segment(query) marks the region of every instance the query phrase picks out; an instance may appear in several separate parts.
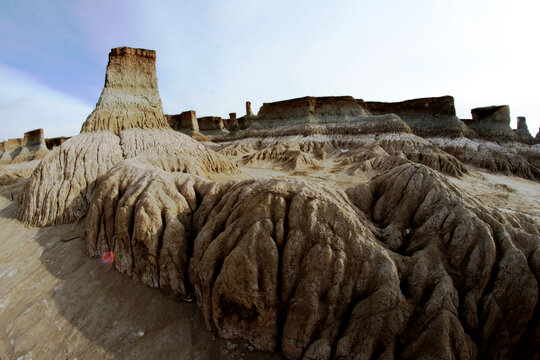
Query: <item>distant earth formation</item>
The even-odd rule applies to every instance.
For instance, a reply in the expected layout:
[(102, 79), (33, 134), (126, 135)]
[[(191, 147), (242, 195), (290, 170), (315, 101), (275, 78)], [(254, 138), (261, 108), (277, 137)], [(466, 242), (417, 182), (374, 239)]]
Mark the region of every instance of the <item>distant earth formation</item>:
[(244, 117), (198, 117), (193, 109), (176, 115), (164, 115), (157, 84), (155, 51), (123, 47), (110, 50), (103, 91), (95, 108), (83, 124), (79, 135), (69, 138), (45, 139), (41, 129), (25, 133), (24, 139), (5, 140), (0, 147), (0, 185), (25, 182), (16, 196), (16, 218), (28, 226), (43, 227), (78, 222), (84, 225), (86, 249), (91, 258), (106, 256), (120, 273), (179, 300), (195, 298), (208, 330), (225, 339), (242, 339), (260, 351), (275, 352), (288, 359), (540, 359), (540, 132), (533, 138), (523, 117), (518, 117), (518, 129), (511, 129), (508, 105), (472, 108), (471, 119), (458, 119), (451, 95), (390, 103), (367, 101), (349, 96), (306, 97), (263, 104), (255, 116), (248, 101)]

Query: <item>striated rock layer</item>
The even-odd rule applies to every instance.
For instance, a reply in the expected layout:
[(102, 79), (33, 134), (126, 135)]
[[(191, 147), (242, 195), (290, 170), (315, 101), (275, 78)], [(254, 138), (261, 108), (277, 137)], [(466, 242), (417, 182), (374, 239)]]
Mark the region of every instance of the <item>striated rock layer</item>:
[(517, 128), (515, 131), (516, 138), (517, 140), (526, 144), (534, 144), (534, 139), (529, 131), (526, 121), (526, 118), (522, 116), (518, 116), (517, 119)]
[(18, 163), (42, 159), (49, 151), (46, 145), (43, 133), (43, 129), (37, 129), (24, 133), (24, 138), (16, 139), (10, 139), (1, 143), (0, 144), (0, 164)]
[(496, 140), (503, 141), (510, 141), (515, 140), (515, 136), (510, 126), (510, 109), (508, 105), (504, 105), (500, 106), (491, 106), (472, 109), (471, 112), (473, 119), (469, 126), (472, 129), (481, 137), (487, 140), (496, 141)]
[(172, 130), (166, 122), (161, 105), (155, 71), (155, 51), (126, 48), (117, 48), (111, 50), (104, 89), (96, 108), (83, 124), (81, 134), (66, 141), (49, 153), (35, 170), (22, 196), (18, 200), (17, 216), (23, 222), (34, 225), (43, 226), (72, 222), (84, 218), (94, 190), (110, 168), (122, 159), (135, 157), (143, 153), (152, 152), (156, 161), (165, 161), (172, 155), (181, 155), (186, 159), (190, 159), (190, 166), (183, 166), (175, 171), (189, 171), (196, 168), (199, 173), (209, 176), (218, 172), (233, 173), (237, 171), (234, 164), (185, 135)]
[(14, 158), (15, 158), (19, 155), (23, 148), (24, 142), (24, 138), (18, 138), (14, 139), (9, 139), (3, 142), (3, 152), (0, 156), (0, 164), (8, 164), (12, 163)]
[(111, 49), (109, 56), (104, 87), (96, 107), (83, 124), (81, 132), (93, 132), (101, 130), (107, 130), (117, 135), (123, 130), (134, 128), (144, 129), (149, 128), (160, 128), (165, 129), (170, 128), (164, 116), (158, 88), (158, 82), (156, 74), (156, 54), (154, 50), (137, 49), (125, 47)]
[(351, 96), (329, 97), (310, 97), (306, 97), (270, 103), (264, 103), (260, 109), (256, 119), (257, 122), (272, 122), (275, 126), (285, 122), (289, 125), (301, 123), (311, 123), (316, 124), (351, 120), (360, 116), (366, 116), (370, 115), (369, 111), (363, 107)]
[(24, 135), (23, 145), (21, 150), (13, 160), (14, 163), (18, 163), (27, 161), (43, 159), (47, 155), (49, 151), (46, 145), (44, 137), (43, 129), (37, 129), (32, 131), (26, 132)]
[(473, 137), (474, 133), (457, 117), (454, 104), (454, 99), (451, 95), (442, 97), (422, 98), (391, 103), (381, 102), (367, 102), (365, 103), (372, 114), (383, 114), (394, 113), (404, 120), (411, 128), (416, 135), (425, 137), (434, 136), (457, 137)]
[[(533, 178), (537, 178), (538, 149), (524, 145), (502, 160), (507, 148), (475, 148), (459, 122), (454, 122), (453, 98), (409, 103), (420, 123), (434, 125), (432, 135), (448, 124), (458, 138), (432, 138), (428, 141), (411, 133), (411, 128), (396, 114), (373, 115), (364, 102), (350, 97), (294, 99), (283, 103), (265, 104), (257, 117), (248, 116), (258, 128), (226, 136), (228, 143), (217, 153), (168, 127), (161, 106), (155, 73), (155, 52), (140, 49), (120, 48), (111, 50), (105, 86), (95, 110), (84, 123), (81, 133), (52, 150), (36, 168), (18, 199), (17, 217), (27, 223), (42, 226), (77, 221), (85, 217), (87, 251), (92, 257), (114, 252), (114, 267), (123, 274), (180, 299), (195, 297), (208, 328), (222, 337), (244, 339), (263, 351), (279, 351), (288, 359), (477, 359), (537, 358), (540, 345), (540, 307), (538, 302), (540, 273), (540, 227), (536, 219), (485, 204), (453, 185), (446, 176), (464, 176), (468, 171), (460, 160), (486, 167), (492, 166), (486, 159), (490, 156), (497, 171), (502, 161), (513, 164), (509, 171)], [(225, 156), (240, 157), (239, 165), (279, 162), (285, 171), (305, 172), (307, 176), (258, 178), (242, 172)], [(305, 180), (326, 161), (335, 164), (331, 172), (348, 175), (349, 181)], [(14, 174), (0, 167), (0, 181), (12, 181)], [(428, 112), (425, 104), (434, 104)]]

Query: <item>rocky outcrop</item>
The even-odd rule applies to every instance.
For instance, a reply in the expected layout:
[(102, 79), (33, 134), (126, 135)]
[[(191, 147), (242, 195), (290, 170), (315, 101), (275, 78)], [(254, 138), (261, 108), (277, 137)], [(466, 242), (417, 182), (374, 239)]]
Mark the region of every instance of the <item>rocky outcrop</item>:
[(422, 98), (397, 102), (365, 102), (369, 111), (373, 114), (383, 114), (394, 113), (404, 120), (411, 128), (414, 134), (424, 137), (440, 136), (449, 137), (473, 137), (474, 135), (468, 128), (456, 115), (453, 96), (444, 96), (440, 97)]
[(47, 155), (48, 151), (43, 134), (43, 129), (38, 129), (24, 133), (24, 138), (14, 139), (10, 139), (1, 143), (0, 160), (0, 164), (20, 163), (28, 161), (41, 159)]
[(185, 130), (196, 132), (200, 131), (199, 130), (196, 114), (196, 112), (192, 110), (186, 111), (176, 115), (165, 115), (169, 124), (173, 129), (178, 131)]
[(158, 83), (156, 73), (156, 54), (154, 50), (137, 49), (125, 47), (111, 49), (106, 72), (105, 85), (95, 109), (88, 117), (84, 123), (81, 132), (91, 132), (106, 130), (118, 135), (122, 130), (134, 128), (144, 129), (149, 128), (167, 129), (169, 127), (163, 113), (161, 100), (158, 89)]
[(251, 104), (251, 102), (250, 101), (246, 101), (246, 117), (249, 118), (253, 117), (254, 115), (252, 111)]
[(50, 150), (54, 149), (54, 148), (59, 146), (64, 142), (70, 138), (71, 137), (56, 137), (54, 138), (46, 138), (45, 141), (47, 148)]
[(487, 169), (494, 172), (501, 172), (509, 175), (512, 174), (528, 179), (540, 181), (540, 146), (529, 146), (524, 144), (513, 142), (508, 142), (496, 143), (489, 141), (478, 139), (473, 140), (465, 138), (457, 138), (453, 139), (443, 138), (429, 138), (427, 140), (442, 150), (458, 159), (464, 163)]
[(0, 143), (0, 164), (5, 164), (10, 163), (12, 159), (11, 158), (10, 154), (7, 150), (7, 143), (8, 142), (4, 141)]
[(471, 112), (473, 120), (469, 126), (479, 136), (487, 140), (494, 141), (510, 141), (515, 140), (515, 136), (510, 126), (510, 109), (508, 105), (502, 105), (500, 106), (491, 106), (472, 109)]
[(4, 150), (0, 157), (0, 164), (9, 164), (13, 162), (13, 159), (17, 157), (21, 152), (23, 150), (24, 140), (23, 138), (17, 138), (15, 139), (9, 139), (3, 142), (3, 146)]
[(135, 157), (143, 153), (150, 157), (154, 157), (156, 162), (166, 162), (171, 156), (176, 154), (190, 160), (189, 166), (181, 165), (174, 171), (189, 171), (195, 169), (210, 174), (220, 172), (236, 172), (236, 166), (227, 160), (185, 135), (170, 129), (165, 120), (157, 87), (157, 78), (155, 72), (155, 52), (150, 50), (123, 48), (111, 49), (104, 90), (96, 107), (83, 125), (81, 134), (66, 141), (47, 155), (33, 173), (22, 196), (18, 200), (17, 217), (27, 224), (42, 226), (72, 222), (85, 216), (92, 194), (109, 169), (122, 159)]
[(239, 130), (239, 125), (237, 120), (236, 113), (230, 113), (229, 116), (228, 122), (227, 129), (231, 131), (235, 131)]
[(210, 136), (214, 142), (223, 142), (249, 138), (278, 137), (299, 135), (297, 136), (324, 135), (354, 135), (384, 133), (413, 133), (408, 125), (396, 115), (393, 114), (370, 116), (362, 116), (349, 121), (344, 121), (332, 123), (319, 124), (299, 123), (285, 121), (285, 125), (273, 126), (273, 122), (256, 121), (253, 126), (241, 132), (234, 132), (224, 135)]
[(518, 116), (517, 119), (517, 128), (515, 132), (516, 138), (517, 140), (526, 144), (534, 144), (534, 139), (529, 131), (526, 121), (526, 118), (522, 116)]
[(538, 324), (538, 282), (540, 278), (540, 228), (532, 219), (483, 206), (467, 196), (434, 171), (421, 165), (406, 163), (389, 170), (368, 182), (343, 191), (328, 184), (270, 179), (218, 182), (152, 165), (145, 158), (137, 157), (117, 164), (96, 190), (88, 212), (86, 233), (88, 252), (95, 256), (114, 250), (116, 269), (139, 281), (180, 298), (194, 294), (208, 327), (222, 337), (247, 339), (257, 349), (271, 351), (278, 349), (288, 359), (419, 358), (455, 359), (534, 357), (540, 341), (536, 335)]
[(46, 145), (44, 137), (43, 129), (37, 129), (32, 131), (26, 132), (24, 135), (23, 145), (19, 153), (14, 157), (13, 162), (16, 163), (42, 159), (49, 153), (49, 151)]
[(222, 117), (208, 116), (206, 117), (202, 117), (197, 119), (198, 121), (199, 129), (202, 131), (209, 131), (216, 130), (220, 131), (225, 129), (224, 123)]
[(304, 123), (319, 124), (337, 122), (346, 122), (360, 117), (369, 115), (367, 109), (361, 107), (357, 101), (351, 96), (329, 97), (310, 97), (306, 97), (270, 103), (264, 103), (260, 109), (256, 118), (256, 123), (269, 122), (274, 126), (283, 125), (292, 125)]

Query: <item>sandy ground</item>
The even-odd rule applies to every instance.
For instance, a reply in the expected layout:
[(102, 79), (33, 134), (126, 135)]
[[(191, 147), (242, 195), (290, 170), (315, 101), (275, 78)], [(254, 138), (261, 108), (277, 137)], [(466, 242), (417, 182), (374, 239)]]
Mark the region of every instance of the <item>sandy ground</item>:
[(469, 174), (461, 178), (448, 177), (448, 179), (462, 191), (474, 197), (483, 204), (496, 208), (502, 211), (521, 213), (534, 218), (540, 224), (540, 183), (515, 176), (489, 172), (488, 170), (468, 166)]
[(83, 224), (74, 224), (45, 228), (27, 228), (14, 219), (15, 205), (10, 196), (20, 190), (23, 180), (13, 184), (0, 186), (0, 359), (236, 359), (279, 359), (279, 356), (254, 351), (244, 342), (223, 340), (206, 330), (201, 315), (194, 303), (180, 302), (163, 296), (160, 292), (135, 283), (116, 272), (111, 265), (106, 265), (95, 259), (89, 259), (85, 253), (84, 239), (80, 238), (67, 242), (61, 241), (83, 234)]

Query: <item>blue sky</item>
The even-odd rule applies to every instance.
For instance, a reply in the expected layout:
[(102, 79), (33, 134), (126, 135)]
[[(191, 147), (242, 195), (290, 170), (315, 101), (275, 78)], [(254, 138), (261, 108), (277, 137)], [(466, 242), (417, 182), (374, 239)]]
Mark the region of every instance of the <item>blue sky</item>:
[(22, 136), (25, 131), (43, 127), (46, 137), (75, 135), (99, 98), (103, 85), (108, 52), (118, 45), (156, 49), (159, 86), (165, 112), (174, 114), (192, 108), (200, 115), (227, 116), (230, 111), (243, 115), (245, 100), (251, 100), (255, 112), (262, 103), (303, 96), (350, 95), (367, 100), (396, 101), (420, 97), (454, 95), (459, 117), (470, 118), (470, 108), (498, 104), (510, 104), (514, 127), (518, 115), (526, 116), (532, 135), (536, 134), (540, 125), (540, 59), (539, 24), (540, 2), (535, 0), (493, 1), (386, 0), (374, 1), (282, 1), (278, 0), (174, 1), (102, 0), (72, 1), (0, 0), (0, 140)]

